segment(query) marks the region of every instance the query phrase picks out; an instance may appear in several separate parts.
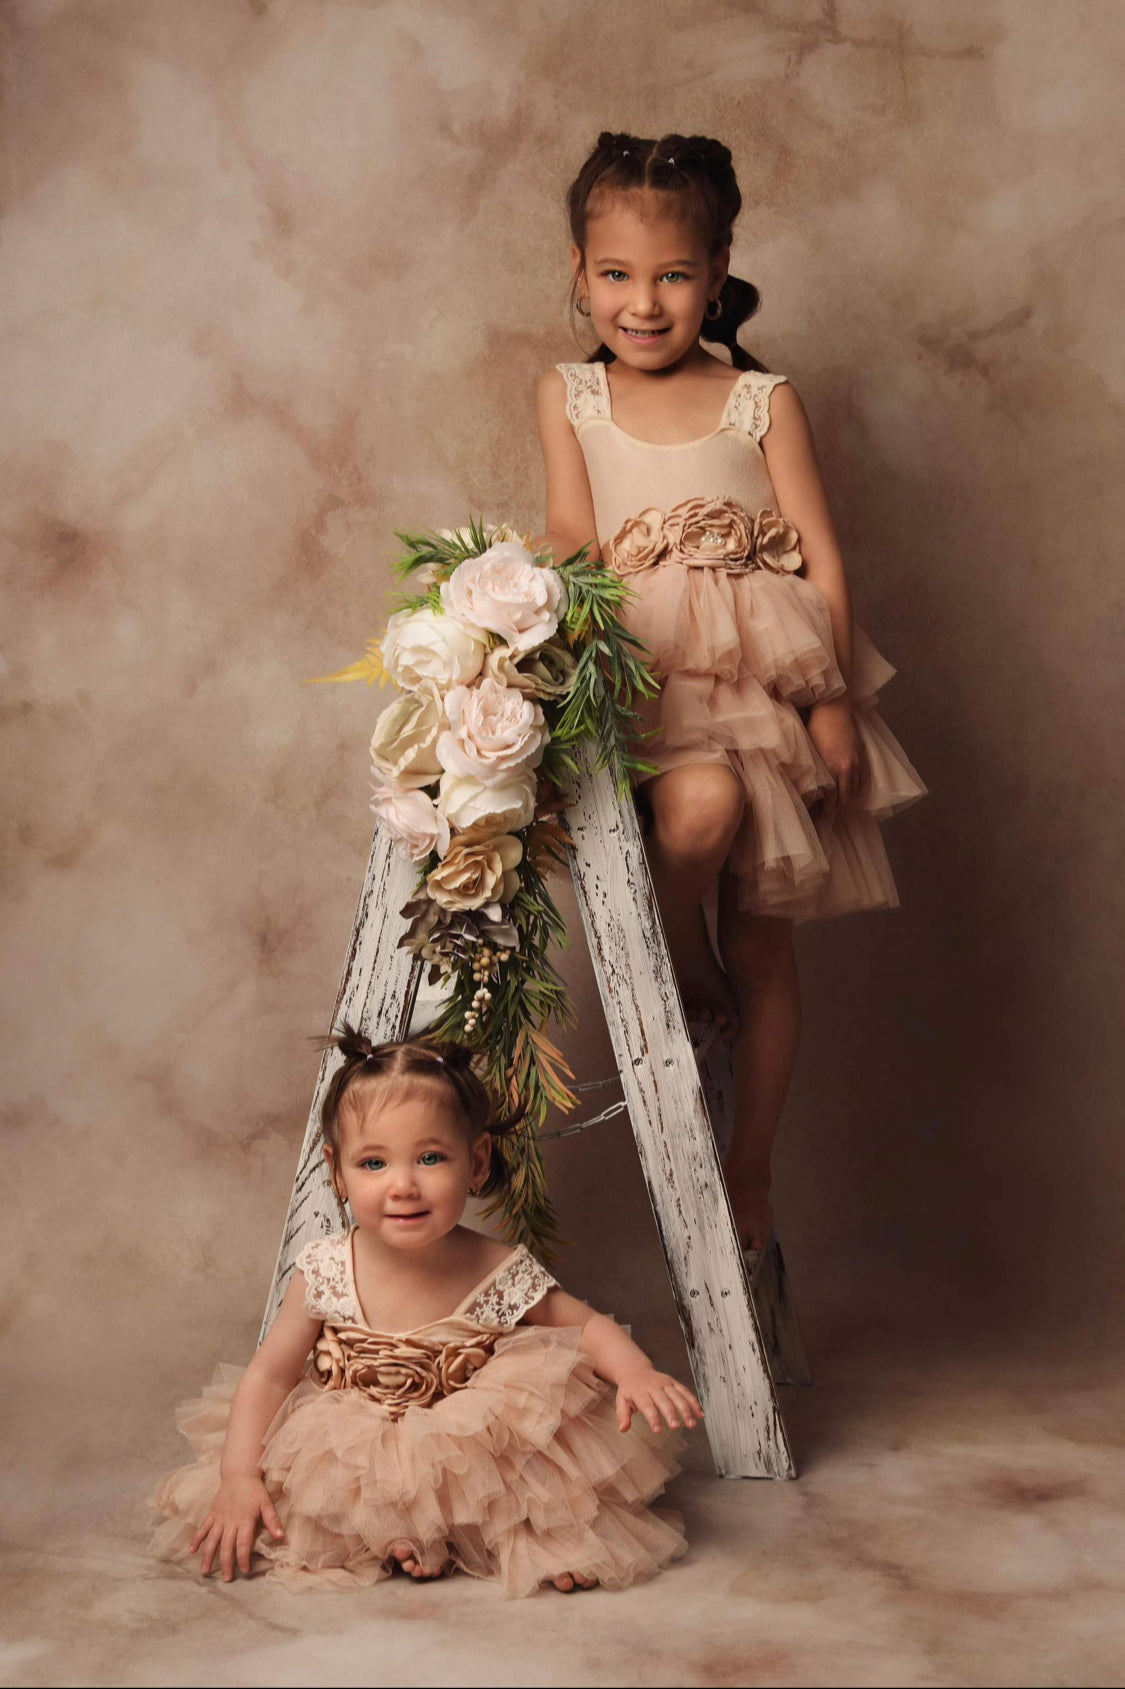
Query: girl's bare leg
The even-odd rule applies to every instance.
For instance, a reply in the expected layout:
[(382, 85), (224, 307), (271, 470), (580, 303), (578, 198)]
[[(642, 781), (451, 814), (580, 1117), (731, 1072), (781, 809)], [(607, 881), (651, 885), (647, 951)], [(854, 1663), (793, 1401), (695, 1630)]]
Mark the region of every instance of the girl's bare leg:
[(734, 1125), (724, 1171), (742, 1247), (763, 1248), (773, 1219), (770, 1201), (772, 1144), (794, 1069), (801, 1023), (801, 1002), (791, 920), (738, 912), (737, 887), (729, 871), (720, 880), (719, 930), (721, 954), (740, 1009), (740, 1028), (732, 1050), (734, 1081)]
[(714, 956), (706, 930), (702, 905), (703, 894), (720, 872), (741, 821), (745, 799), (740, 781), (726, 765), (695, 764), (657, 774), (643, 786), (653, 817), (644, 843), (675, 974), (686, 1010), (711, 1010), (731, 1036), (736, 1031), (740, 1006), (731, 983)]

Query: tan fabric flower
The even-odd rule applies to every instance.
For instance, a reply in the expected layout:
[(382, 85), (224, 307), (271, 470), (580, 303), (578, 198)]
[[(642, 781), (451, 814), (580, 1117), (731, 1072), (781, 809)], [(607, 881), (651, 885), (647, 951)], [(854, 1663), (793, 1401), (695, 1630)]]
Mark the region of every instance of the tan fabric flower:
[(664, 513), (657, 509), (650, 507), (627, 519), (607, 543), (603, 551), (603, 562), (614, 572), (623, 575), (649, 568), (663, 559), (667, 550)]
[(753, 520), (747, 511), (735, 501), (728, 499), (693, 498), (681, 502), (668, 511), (664, 526), (668, 561), (691, 567), (719, 566), (728, 568), (749, 567), (753, 544)]
[(803, 561), (799, 547), (799, 535), (796, 527), (770, 508), (759, 511), (754, 518), (753, 535), (754, 558), (760, 566), (779, 573), (794, 573), (800, 570)]
[(313, 1365), (317, 1381), (326, 1389), (341, 1389), (344, 1383), (344, 1349), (333, 1326), (325, 1324), (313, 1350)]
[(488, 1334), (480, 1334), (472, 1337), (448, 1342), (442, 1347), (437, 1363), (438, 1372), (442, 1393), (447, 1395), (466, 1386), (480, 1367), (490, 1358), (496, 1338)]
[(514, 896), (520, 884), (516, 868), (523, 854), (521, 842), (510, 835), (481, 835), (475, 828), (454, 836), (442, 863), (428, 877), (427, 888), (432, 899), (442, 907), (454, 910), (470, 910), (508, 903)]

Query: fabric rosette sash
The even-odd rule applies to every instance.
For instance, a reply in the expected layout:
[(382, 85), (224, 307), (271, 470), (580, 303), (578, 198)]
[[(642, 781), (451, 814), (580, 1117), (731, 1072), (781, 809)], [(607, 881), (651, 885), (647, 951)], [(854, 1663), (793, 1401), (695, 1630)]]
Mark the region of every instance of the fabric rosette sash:
[(603, 562), (617, 575), (626, 576), (662, 565), (718, 569), (736, 574), (761, 569), (782, 575), (798, 573), (802, 566), (798, 530), (771, 507), (753, 513), (732, 499), (694, 497), (671, 507), (666, 513), (652, 506), (627, 519), (603, 548)]
[(397, 1336), (375, 1332), (359, 1325), (325, 1323), (313, 1350), (309, 1376), (325, 1391), (356, 1390), (383, 1408), (392, 1419), (400, 1419), (409, 1407), (424, 1407), (467, 1386), (492, 1353), (499, 1334), (477, 1330), (430, 1340), (420, 1334)]

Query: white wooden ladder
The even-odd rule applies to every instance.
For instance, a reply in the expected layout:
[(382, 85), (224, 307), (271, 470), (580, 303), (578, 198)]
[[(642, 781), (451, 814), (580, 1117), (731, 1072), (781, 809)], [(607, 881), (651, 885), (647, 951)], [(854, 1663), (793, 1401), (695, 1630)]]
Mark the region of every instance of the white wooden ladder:
[[(632, 800), (618, 801), (609, 773), (594, 770), (588, 754), (568, 812), (574, 883), (626, 1101), (718, 1474), (728, 1477), (793, 1477), (796, 1472), (774, 1385), (809, 1381), (779, 1246), (773, 1238), (751, 1288), (735, 1228), (704, 1093), (705, 1083), (716, 1119), (730, 1107), (729, 1061), (720, 1046), (713, 1045), (701, 1075), (675, 983)], [(376, 1041), (404, 1037), (411, 1027), (422, 968), (398, 943), (403, 927), (399, 912), (417, 882), (415, 866), (377, 828), (332, 1023), (346, 1019)], [(322, 1060), (262, 1328), (264, 1334), (280, 1302), (297, 1253), (306, 1241), (339, 1230), (342, 1217), (327, 1174), (319, 1138), (320, 1106), (340, 1056), (329, 1049)]]

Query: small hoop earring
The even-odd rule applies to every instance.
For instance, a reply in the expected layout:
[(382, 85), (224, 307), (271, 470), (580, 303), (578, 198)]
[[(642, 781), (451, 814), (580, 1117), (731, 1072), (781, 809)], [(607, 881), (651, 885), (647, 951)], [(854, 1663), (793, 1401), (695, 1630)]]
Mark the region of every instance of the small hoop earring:
[[(705, 310), (705, 315), (708, 320), (716, 320), (723, 315), (723, 308), (720, 299), (716, 298), (708, 301)], [(714, 311), (712, 309), (712, 304), (716, 307)]]
[[(576, 303), (576, 309), (582, 317), (590, 318), (592, 313), (589, 307), (588, 297), (583, 295), (579, 297)], [(584, 302), (586, 305), (586, 310), (582, 309)]]

